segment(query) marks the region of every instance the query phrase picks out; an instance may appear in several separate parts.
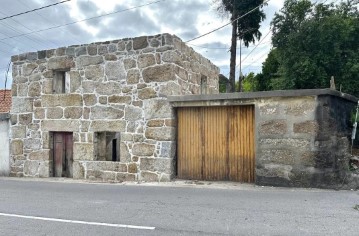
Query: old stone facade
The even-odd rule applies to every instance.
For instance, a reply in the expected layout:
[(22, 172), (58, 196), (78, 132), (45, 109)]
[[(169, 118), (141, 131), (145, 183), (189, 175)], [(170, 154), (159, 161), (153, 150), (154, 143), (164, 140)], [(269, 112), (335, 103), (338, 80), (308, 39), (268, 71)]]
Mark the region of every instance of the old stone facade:
[(13, 70), (12, 100), (10, 138), (11, 162), (11, 176), (48, 177), (54, 176), (56, 171), (54, 155), (61, 155), (56, 150), (56, 134), (70, 134), (72, 155), (69, 177), (80, 179), (90, 179), (119, 182), (124, 181), (169, 181), (174, 174), (175, 140), (175, 119), (174, 112), (167, 100), (167, 96), (172, 95), (198, 94), (205, 93), (218, 93), (218, 68), (187, 46), (178, 37), (167, 34), (133, 38), (83, 45), (79, 45), (12, 56)]
[(328, 89), (322, 90), (306, 90), (261, 92), (213, 95), (173, 96), (169, 98), (173, 107), (183, 107), (234, 106), (249, 105), (254, 106), (255, 138), (255, 184), (260, 185), (331, 188), (344, 189), (359, 189), (359, 174), (350, 168), (350, 151), (352, 124), (351, 115), (356, 106), (358, 99), (352, 96)]

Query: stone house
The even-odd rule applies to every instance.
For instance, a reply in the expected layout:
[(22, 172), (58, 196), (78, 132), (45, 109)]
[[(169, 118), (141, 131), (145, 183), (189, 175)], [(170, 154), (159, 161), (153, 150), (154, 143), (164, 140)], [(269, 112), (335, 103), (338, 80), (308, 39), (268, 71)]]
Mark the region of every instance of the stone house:
[(72, 46), (12, 56), (13, 69), (12, 99), (10, 135), (10, 150), (11, 176), (42, 177), (65, 177), (119, 182), (124, 181), (168, 181), (174, 174), (176, 146), (175, 142), (176, 132), (174, 111), (166, 99), (169, 95), (208, 94), (218, 93), (218, 79), (219, 69), (209, 61), (184, 44), (177, 36), (166, 34), (148, 36)]

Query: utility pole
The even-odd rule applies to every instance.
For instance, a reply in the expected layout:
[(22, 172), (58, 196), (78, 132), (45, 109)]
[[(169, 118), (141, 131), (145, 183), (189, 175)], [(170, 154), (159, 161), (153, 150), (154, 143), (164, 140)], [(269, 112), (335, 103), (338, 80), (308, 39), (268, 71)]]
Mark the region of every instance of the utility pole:
[(230, 73), (229, 80), (231, 87), (231, 92), (235, 92), (235, 76), (236, 60), (236, 56), (237, 38), (237, 15), (236, 11), (235, 2), (233, 2), (233, 6), (232, 23), (232, 33), (231, 44), (231, 48), (230, 53), (231, 51), (230, 68)]

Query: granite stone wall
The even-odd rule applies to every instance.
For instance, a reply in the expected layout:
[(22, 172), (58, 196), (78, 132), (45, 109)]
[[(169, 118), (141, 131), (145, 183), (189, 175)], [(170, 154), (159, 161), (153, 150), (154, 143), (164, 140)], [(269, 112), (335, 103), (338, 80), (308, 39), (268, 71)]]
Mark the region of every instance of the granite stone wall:
[[(73, 132), (73, 177), (79, 179), (90, 179), (108, 181), (169, 181), (174, 174), (175, 140), (176, 135), (174, 111), (167, 100), (167, 96), (205, 93), (209, 94), (218, 93), (218, 68), (191, 48), (187, 47), (178, 37), (167, 34), (148, 36), (82, 45), (78, 45), (43, 51), (26, 53), (12, 57), (13, 73), (10, 145), (11, 155), (11, 176), (48, 177), (53, 175), (52, 151), (53, 145), (52, 136), (53, 132)], [(96, 132), (107, 132), (120, 132), (120, 162), (96, 161), (94, 157), (94, 136)], [(54, 85), (58, 73), (65, 73), (65, 93), (55, 94)]]

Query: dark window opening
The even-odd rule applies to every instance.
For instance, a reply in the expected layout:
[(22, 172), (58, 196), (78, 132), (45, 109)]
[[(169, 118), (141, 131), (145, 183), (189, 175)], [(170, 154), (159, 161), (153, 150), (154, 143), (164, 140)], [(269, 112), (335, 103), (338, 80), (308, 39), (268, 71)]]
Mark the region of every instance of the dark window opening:
[(207, 94), (207, 76), (201, 75), (201, 85), (200, 83), (201, 89), (201, 94)]
[(116, 132), (97, 132), (96, 131), (94, 140), (95, 156), (95, 160), (100, 161), (120, 161), (120, 133)]
[(69, 91), (69, 79), (67, 71), (54, 71), (53, 82), (53, 93), (55, 94), (59, 94), (68, 93)]

